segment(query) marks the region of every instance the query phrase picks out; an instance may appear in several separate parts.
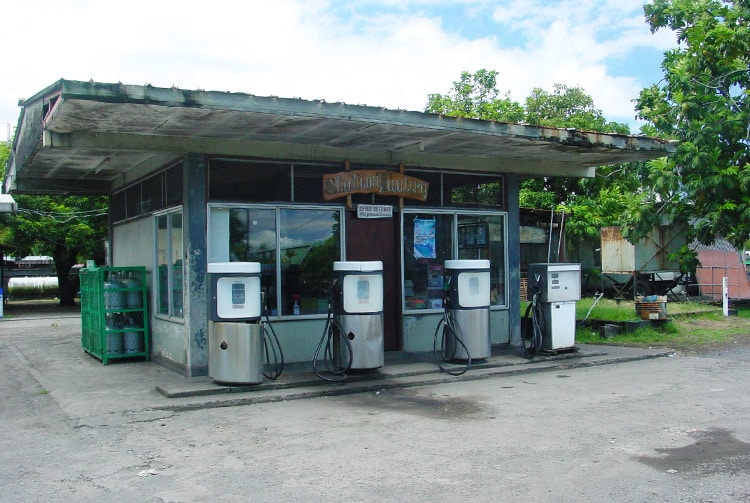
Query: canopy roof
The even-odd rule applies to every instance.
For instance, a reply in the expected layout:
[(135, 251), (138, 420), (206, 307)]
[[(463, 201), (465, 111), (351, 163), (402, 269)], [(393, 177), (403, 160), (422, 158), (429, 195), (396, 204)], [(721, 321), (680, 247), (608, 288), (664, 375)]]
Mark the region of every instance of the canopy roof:
[(551, 176), (591, 177), (596, 166), (663, 157), (674, 151), (675, 143), (641, 136), (609, 134), (449, 117), (410, 111), (291, 98), (261, 97), (250, 94), (61, 80), (21, 103), (22, 110), (4, 185), (6, 192), (35, 193), (105, 194), (142, 177), (190, 152), (210, 155), (237, 156), (299, 161), (345, 161), (384, 166), (398, 165), (445, 170), (497, 173), (513, 172), (532, 177)]

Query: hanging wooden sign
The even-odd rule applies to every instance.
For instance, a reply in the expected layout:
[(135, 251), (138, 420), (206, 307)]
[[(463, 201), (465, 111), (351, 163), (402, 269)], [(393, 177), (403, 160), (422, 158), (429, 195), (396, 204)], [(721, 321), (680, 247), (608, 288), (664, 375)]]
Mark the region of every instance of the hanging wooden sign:
[(383, 170), (355, 170), (323, 175), (323, 197), (325, 201), (359, 193), (373, 193), (386, 196), (394, 196), (426, 201), (429, 187), (428, 182), (393, 171)]

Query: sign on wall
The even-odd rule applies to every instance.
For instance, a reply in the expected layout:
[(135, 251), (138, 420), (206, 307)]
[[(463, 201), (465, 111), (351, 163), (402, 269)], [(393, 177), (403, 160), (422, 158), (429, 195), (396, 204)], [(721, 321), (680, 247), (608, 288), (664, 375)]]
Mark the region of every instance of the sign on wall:
[(394, 196), (426, 201), (429, 187), (428, 182), (393, 171), (383, 170), (355, 170), (323, 175), (323, 200), (329, 200), (347, 196), (353, 194), (362, 194), (373, 193), (386, 196)]
[(421, 219), (415, 218), (414, 223), (414, 257), (418, 259), (432, 259), (436, 258), (436, 219)]
[(392, 218), (393, 212), (393, 207), (389, 205), (371, 205), (361, 204), (357, 206), (357, 218)]

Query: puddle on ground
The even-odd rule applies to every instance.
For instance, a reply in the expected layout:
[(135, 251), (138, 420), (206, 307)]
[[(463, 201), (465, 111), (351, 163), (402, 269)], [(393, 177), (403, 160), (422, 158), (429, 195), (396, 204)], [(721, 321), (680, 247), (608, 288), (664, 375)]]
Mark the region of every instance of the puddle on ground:
[(491, 410), (478, 401), (462, 397), (431, 395), (427, 396), (421, 395), (411, 390), (384, 390), (375, 394), (363, 394), (346, 396), (343, 400), (349, 405), (361, 407), (370, 407), (376, 409), (397, 411), (404, 413), (409, 413), (432, 418), (453, 420), (460, 419), (469, 419), (486, 416)]
[(734, 476), (745, 474), (750, 474), (750, 444), (746, 443), (735, 438), (729, 431), (722, 429), (713, 429), (709, 430), (697, 430), (689, 434), (697, 439), (693, 444), (677, 448), (656, 448), (657, 456), (643, 456), (636, 458), (641, 462), (657, 470), (674, 473), (688, 473), (698, 475), (709, 475), (724, 474)]

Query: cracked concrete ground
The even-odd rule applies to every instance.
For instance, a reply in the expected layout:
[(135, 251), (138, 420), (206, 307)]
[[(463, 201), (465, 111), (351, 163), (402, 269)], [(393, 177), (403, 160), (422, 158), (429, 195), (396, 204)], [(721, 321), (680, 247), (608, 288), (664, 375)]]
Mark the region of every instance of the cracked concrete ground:
[[(373, 385), (348, 393), (319, 393), (265, 402), (239, 401), (211, 407), (217, 397), (166, 398), (155, 389), (154, 380), (175, 378), (148, 363), (104, 366), (81, 352), (78, 320), (61, 315), (37, 321), (0, 320), (0, 423), (4, 426), (0, 449), (0, 501), (195, 502), (210, 501), (446, 501), (611, 501), (750, 502), (750, 393), (750, 351), (743, 345), (697, 355), (680, 354), (653, 358), (612, 360), (609, 364), (552, 366), (533, 372), (495, 373), (479, 378), (398, 386)], [(107, 376), (95, 384), (86, 380), (93, 376)]]

